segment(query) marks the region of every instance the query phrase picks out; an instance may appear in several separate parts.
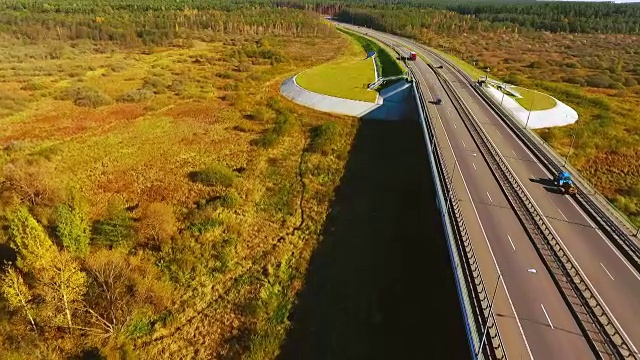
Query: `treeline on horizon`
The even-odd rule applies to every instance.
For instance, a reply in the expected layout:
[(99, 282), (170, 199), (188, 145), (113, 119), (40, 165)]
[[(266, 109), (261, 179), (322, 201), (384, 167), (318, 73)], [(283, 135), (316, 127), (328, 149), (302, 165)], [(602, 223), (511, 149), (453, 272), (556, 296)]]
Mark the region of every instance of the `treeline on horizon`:
[[(116, 13), (123, 11), (138, 13), (180, 11), (186, 9), (201, 11), (221, 11), (226, 12), (243, 10), (248, 17), (256, 8), (279, 8), (286, 7), (312, 11), (333, 16), (346, 8), (357, 9), (369, 9), (391, 11), (399, 11), (418, 8), (424, 11), (428, 9), (443, 10), (467, 16), (499, 26), (516, 27), (528, 30), (535, 30), (555, 32), (616, 34), (640, 34), (640, 4), (618, 4), (602, 2), (573, 2), (565, 1), (551, 2), (494, 0), (486, 1), (454, 0), (447, 1), (435, 0), (382, 1), (378, 0), (182, 0), (178, 1), (156, 0), (147, 1), (139, 0), (59, 0), (48, 2), (32, 0), (10, 0), (0, 4), (0, 13), (4, 16), (0, 20), (0, 29), (6, 26), (7, 14), (19, 14), (18, 18), (26, 19), (29, 13), (103, 15)], [(424, 14), (418, 11), (415, 16)]]
[(220, 1), (210, 2), (208, 7), (194, 8), (187, 6), (188, 2), (167, 2), (165, 6), (163, 1), (77, 1), (59, 0), (48, 3), (20, 0), (0, 4), (0, 32), (15, 38), (39, 43), (54, 40), (68, 41), (72, 40), (111, 41), (126, 47), (144, 46), (166, 46), (176, 39), (209, 36), (242, 35), (258, 36), (271, 35), (279, 36), (318, 37), (337, 36), (331, 26), (316, 15), (295, 9), (279, 9), (267, 2), (252, 2)]

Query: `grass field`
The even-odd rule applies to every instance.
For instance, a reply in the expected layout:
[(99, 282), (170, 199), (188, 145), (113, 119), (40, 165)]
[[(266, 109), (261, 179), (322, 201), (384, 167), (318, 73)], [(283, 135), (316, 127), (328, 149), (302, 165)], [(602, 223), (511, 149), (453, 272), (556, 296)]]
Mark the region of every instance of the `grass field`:
[(432, 49), (441, 55), (444, 56), (454, 64), (471, 76), (472, 78), (477, 79), (482, 78), (487, 75), (485, 72), (477, 68), (463, 60), (455, 56), (448, 54), (437, 49), (434, 48)]
[(301, 87), (314, 92), (347, 99), (375, 102), (377, 95), (375, 91), (368, 90), (367, 86), (375, 81), (375, 72), (372, 59), (365, 59), (367, 53), (363, 48), (355, 39), (348, 37), (350, 40), (346, 53), (338, 60), (334, 62), (324, 64), (308, 70), (297, 76), (296, 81)]
[[(90, 254), (99, 251), (107, 259), (126, 255), (125, 261), (134, 261), (132, 276), (143, 269), (159, 272), (157, 283), (165, 300), (150, 310), (143, 301), (128, 306), (132, 314), (122, 332), (93, 337), (80, 331), (60, 336), (59, 327), (42, 328), (37, 337), (31, 335), (25, 317), (3, 313), (0, 352), (9, 359), (64, 358), (95, 347), (102, 351), (109, 347), (132, 349), (141, 358), (273, 358), (288, 326), (287, 315), (303, 278), (308, 259), (318, 239), (334, 189), (338, 185), (357, 124), (356, 120), (318, 113), (282, 100), (278, 87), (286, 77), (313, 66), (336, 59), (343, 49), (357, 46), (336, 34), (320, 38), (227, 35), (205, 41), (177, 41), (164, 47), (123, 49), (107, 42), (77, 41), (27, 45), (7, 37), (2, 40), (0, 98), (0, 210), (9, 211), (18, 203), (26, 204), (34, 219), (51, 234), (56, 234), (57, 209), (67, 201), (66, 189), (74, 189), (87, 201), (86, 224), (111, 224), (117, 214), (118, 227), (132, 231), (122, 241), (106, 247), (91, 229)], [(6, 253), (11, 237), (4, 231), (7, 220), (0, 216), (0, 258), (10, 259)], [(49, 57), (53, 47), (63, 50), (64, 56)], [(76, 317), (76, 326), (84, 325), (85, 318)], [(90, 260), (79, 258), (83, 268)]]
[(513, 87), (513, 89), (519, 93), (522, 97), (514, 98), (521, 106), (527, 110), (537, 111), (542, 110), (547, 110), (552, 108), (556, 106), (557, 104), (556, 100), (550, 96), (540, 92), (535, 91), (521, 87)]

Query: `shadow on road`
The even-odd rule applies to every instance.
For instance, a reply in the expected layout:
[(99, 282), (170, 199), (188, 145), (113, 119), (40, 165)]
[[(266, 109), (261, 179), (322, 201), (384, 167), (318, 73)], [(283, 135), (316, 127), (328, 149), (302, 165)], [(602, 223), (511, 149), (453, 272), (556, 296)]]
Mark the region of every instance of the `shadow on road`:
[[(561, 331), (565, 333), (577, 336), (582, 338), (586, 338), (583, 333), (574, 331), (562, 328), (556, 326), (552, 328), (549, 323), (544, 323), (546, 322), (531, 319), (523, 317), (518, 317), (519, 320), (524, 323), (525, 322), (531, 323), (540, 326), (555, 330)], [(512, 315), (497, 313), (496, 316), (501, 317), (514, 319), (516, 318)], [(599, 343), (606, 346), (605, 342), (599, 342)]]
[(421, 129), (416, 121), (384, 121), (362, 120), (355, 138), (340, 186), (336, 190), (335, 197), (323, 231), (323, 238), (312, 257), (303, 289), (299, 295), (296, 307), (291, 317), (292, 325), (277, 360), (402, 359), (461, 359), (470, 358), (447, 250), (436, 208)]
[(553, 179), (539, 178), (530, 178), (529, 180), (532, 182), (537, 183), (543, 185), (543, 188), (547, 191), (551, 193), (562, 195), (564, 195), (562, 191), (559, 187), (555, 185)]

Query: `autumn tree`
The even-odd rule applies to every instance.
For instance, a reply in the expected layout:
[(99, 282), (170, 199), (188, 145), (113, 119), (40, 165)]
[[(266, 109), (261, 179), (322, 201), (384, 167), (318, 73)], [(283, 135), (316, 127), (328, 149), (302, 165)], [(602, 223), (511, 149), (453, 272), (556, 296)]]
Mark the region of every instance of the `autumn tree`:
[(44, 230), (32, 216), (25, 206), (20, 206), (7, 213), (7, 217), (9, 225), (8, 231), (12, 246), (17, 251), (17, 264), (20, 269), (26, 272), (31, 272), (38, 273), (44, 268), (53, 262), (57, 250), (53, 243), (49, 238)]
[(56, 234), (61, 241), (65, 249), (75, 255), (83, 256), (89, 251), (90, 229), (90, 225), (87, 214), (87, 206), (85, 202), (81, 197), (77, 190), (70, 190), (66, 203), (58, 205), (56, 209)]
[(137, 312), (144, 311), (159, 311), (166, 308), (171, 292), (160, 274), (150, 261), (140, 254), (129, 257), (122, 250), (108, 250), (104, 249), (89, 255), (86, 260), (86, 266), (89, 277), (89, 291), (86, 302), (86, 309), (92, 322), (100, 327), (105, 335), (109, 336), (122, 331)]
[(34, 331), (37, 330), (36, 327), (33, 315), (33, 307), (31, 303), (32, 298), (31, 291), (27, 286), (24, 281), (21, 274), (12, 266), (8, 266), (5, 270), (5, 274), (0, 277), (0, 291), (6, 300), (11, 309), (17, 311), (22, 311), (29, 320)]
[(8, 212), (10, 240), (17, 253), (17, 265), (20, 270), (30, 275), (33, 279), (33, 293), (42, 299), (42, 304), (38, 310), (44, 320), (54, 324), (66, 323), (70, 330), (73, 326), (73, 315), (79, 307), (82, 297), (86, 290), (86, 279), (85, 274), (81, 272), (79, 266), (68, 253), (59, 251), (55, 246), (44, 230), (32, 216), (25, 207), (18, 207)]
[(81, 271), (77, 262), (67, 252), (57, 252), (54, 258), (55, 261), (44, 268), (37, 281), (38, 290), (45, 300), (45, 305), (43, 311), (44, 315), (54, 324), (64, 324), (70, 329), (74, 328), (73, 321), (73, 315), (81, 308), (83, 296), (86, 291), (86, 275)]
[(45, 161), (28, 162), (26, 161), (16, 161), (5, 165), (3, 169), (4, 176), (0, 184), (0, 190), (5, 191), (16, 197), (22, 202), (31, 206), (38, 205), (49, 205), (55, 202), (59, 198), (60, 194), (59, 190), (49, 181), (53, 176), (53, 171), (51, 165)]
[(139, 233), (142, 238), (150, 240), (156, 243), (162, 242), (168, 240), (176, 231), (176, 220), (171, 207), (166, 204), (157, 202), (149, 205), (143, 209), (140, 219), (139, 226)]

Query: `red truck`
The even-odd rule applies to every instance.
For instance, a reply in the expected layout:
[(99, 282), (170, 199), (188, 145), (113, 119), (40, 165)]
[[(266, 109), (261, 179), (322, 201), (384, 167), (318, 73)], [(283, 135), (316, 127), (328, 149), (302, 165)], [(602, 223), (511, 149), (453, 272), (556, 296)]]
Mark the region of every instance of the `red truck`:
[(409, 60), (414, 61), (415, 61), (417, 57), (416, 53), (412, 51), (413, 52), (410, 52), (409, 56)]

